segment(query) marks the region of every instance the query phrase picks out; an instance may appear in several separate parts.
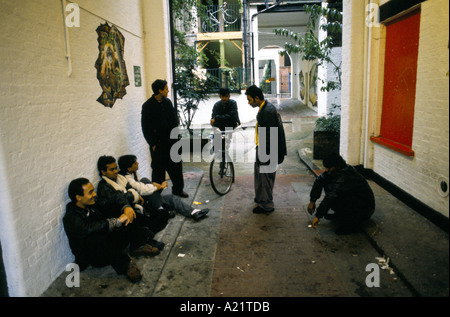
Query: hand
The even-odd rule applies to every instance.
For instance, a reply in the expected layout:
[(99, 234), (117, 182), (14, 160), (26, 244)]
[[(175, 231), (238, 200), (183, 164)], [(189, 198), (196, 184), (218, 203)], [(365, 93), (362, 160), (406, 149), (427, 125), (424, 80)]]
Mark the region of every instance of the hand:
[(164, 181), (161, 185), (161, 188), (164, 189), (168, 187), (168, 181)]
[(136, 217), (136, 215), (133, 209), (134, 208), (128, 207), (127, 207), (124, 209), (124, 213), (128, 219), (129, 222), (125, 224), (127, 225), (128, 223), (132, 223)]
[(215, 120), (216, 119), (211, 119), (210, 123), (212, 127), (213, 125), (214, 127)]
[(142, 196), (139, 196), (138, 203), (139, 205), (143, 206), (144, 204), (144, 200)]
[(313, 221), (312, 222), (312, 226), (315, 230), (317, 228), (320, 222), (319, 218), (315, 217)]
[(152, 148), (153, 152), (154, 150), (155, 152), (156, 146), (155, 144)]
[(126, 226), (129, 224), (129, 220), (127, 216), (124, 214), (123, 214), (118, 218), (120, 222)]
[(316, 206), (315, 207), (315, 202), (310, 202), (307, 207), (307, 210), (310, 215), (312, 215), (315, 210)]

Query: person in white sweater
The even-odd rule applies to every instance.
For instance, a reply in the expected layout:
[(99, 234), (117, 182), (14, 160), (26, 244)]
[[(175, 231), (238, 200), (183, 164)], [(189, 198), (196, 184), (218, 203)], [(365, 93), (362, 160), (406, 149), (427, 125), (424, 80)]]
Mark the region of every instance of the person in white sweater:
[(160, 210), (167, 210), (168, 212), (175, 211), (188, 218), (191, 218), (197, 221), (206, 216), (210, 209), (196, 209), (185, 203), (177, 196), (171, 194), (161, 195), (161, 193), (168, 185), (167, 181), (165, 181), (161, 184), (153, 183), (147, 178), (139, 178), (137, 172), (139, 167), (139, 163), (135, 155), (130, 154), (119, 157), (118, 163), (120, 171), (119, 173), (125, 177), (130, 185), (145, 199), (144, 208), (151, 213)]

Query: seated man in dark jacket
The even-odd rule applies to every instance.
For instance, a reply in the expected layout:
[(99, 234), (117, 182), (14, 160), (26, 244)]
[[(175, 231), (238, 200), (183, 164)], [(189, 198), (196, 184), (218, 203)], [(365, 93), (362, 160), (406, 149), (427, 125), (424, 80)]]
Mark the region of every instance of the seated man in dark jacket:
[[(132, 250), (137, 250), (143, 245), (145, 245), (145, 236), (135, 224), (124, 212), (116, 217), (107, 217), (96, 207), (96, 195), (93, 185), (85, 178), (78, 178), (71, 182), (68, 189), (68, 194), (72, 201), (67, 204), (66, 212), (63, 218), (64, 229), (68, 237), (70, 247), (75, 257), (75, 263), (79, 264), (80, 270), (84, 270), (87, 266), (91, 265), (99, 267), (111, 265), (118, 274), (125, 274), (130, 281), (137, 282), (142, 278), (141, 274), (135, 263), (131, 260), (126, 251), (127, 245)], [(141, 249), (141, 251), (133, 255), (145, 255), (145, 250)]]
[(133, 189), (124, 176), (118, 174), (118, 166), (114, 157), (110, 156), (101, 156), (98, 160), (97, 166), (101, 179), (97, 188), (98, 200), (98, 204), (105, 213), (105, 217), (116, 217), (123, 213), (135, 220), (139, 226), (145, 229), (148, 234), (148, 244), (154, 247), (155, 255), (164, 248), (164, 244), (153, 239), (155, 233), (152, 228), (149, 218), (145, 216), (142, 205), (144, 201), (137, 191)]
[[(335, 220), (339, 225), (335, 232), (338, 234), (346, 234), (359, 230), (361, 223), (371, 217), (375, 208), (375, 200), (374, 195), (368, 183), (364, 177), (356, 171), (354, 167), (347, 165), (344, 159), (338, 154), (334, 154), (325, 159), (322, 164), (328, 169), (316, 179), (310, 193), (310, 202), (307, 209), (311, 215), (314, 211), (316, 206), (315, 202), (320, 198), (323, 188), (325, 192), (325, 196), (315, 213), (315, 218), (312, 224), (315, 229), (319, 223), (319, 219), (325, 217), (326, 219)], [(334, 211), (334, 214), (327, 214), (330, 209)]]

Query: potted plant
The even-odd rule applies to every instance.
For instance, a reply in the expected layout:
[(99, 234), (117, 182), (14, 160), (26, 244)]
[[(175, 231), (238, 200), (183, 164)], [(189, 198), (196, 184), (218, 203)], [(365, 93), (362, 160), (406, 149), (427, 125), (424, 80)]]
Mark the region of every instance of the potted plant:
[(313, 133), (313, 159), (322, 159), (326, 158), (330, 154), (335, 153), (339, 153), (340, 141), (340, 123), (341, 119), (340, 115), (329, 114), (328, 116), (321, 117), (316, 120), (316, 124)]

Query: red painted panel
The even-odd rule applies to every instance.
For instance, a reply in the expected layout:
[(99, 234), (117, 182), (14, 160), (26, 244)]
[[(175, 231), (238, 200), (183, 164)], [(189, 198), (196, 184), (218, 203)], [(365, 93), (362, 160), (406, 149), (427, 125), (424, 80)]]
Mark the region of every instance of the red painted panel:
[(384, 80), (383, 105), (380, 137), (411, 147), (413, 131), (417, 68), (418, 49), (420, 26), (420, 9), (408, 14), (398, 19), (387, 25), (386, 34), (385, 75)]

